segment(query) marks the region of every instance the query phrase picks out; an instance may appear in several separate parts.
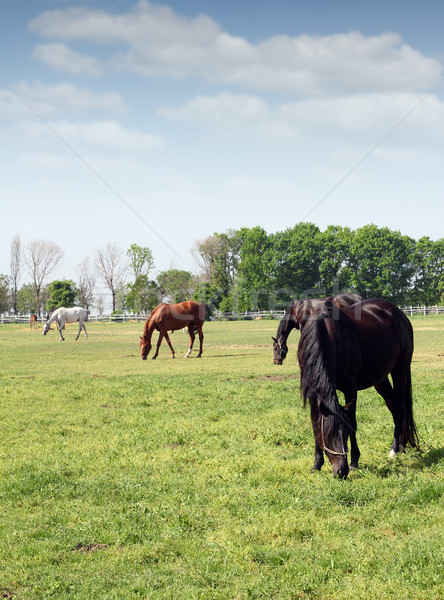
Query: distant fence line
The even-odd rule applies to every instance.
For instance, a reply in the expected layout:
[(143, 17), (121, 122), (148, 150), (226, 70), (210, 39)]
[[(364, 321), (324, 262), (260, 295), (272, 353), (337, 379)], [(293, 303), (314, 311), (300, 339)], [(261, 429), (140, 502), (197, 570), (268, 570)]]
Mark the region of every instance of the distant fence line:
[[(282, 319), (284, 315), (285, 310), (272, 310), (268, 311), (243, 311), (245, 312), (229, 311), (223, 312), (219, 311), (215, 311), (210, 318), (213, 320), (251, 320), (274, 319)], [(92, 322), (144, 322), (148, 317), (150, 313), (127, 313), (119, 313), (95, 315), (89, 315), (88, 320)], [(444, 314), (444, 306), (439, 306), (418, 306), (400, 307), (407, 316), (421, 315), (425, 316), (433, 314), (437, 315)], [(15, 323), (19, 323), (30, 324), (31, 314), (25, 315), (8, 315), (2, 314), (0, 317), (0, 324)], [(37, 316), (37, 322), (42, 323), (46, 322), (46, 317), (42, 316)]]

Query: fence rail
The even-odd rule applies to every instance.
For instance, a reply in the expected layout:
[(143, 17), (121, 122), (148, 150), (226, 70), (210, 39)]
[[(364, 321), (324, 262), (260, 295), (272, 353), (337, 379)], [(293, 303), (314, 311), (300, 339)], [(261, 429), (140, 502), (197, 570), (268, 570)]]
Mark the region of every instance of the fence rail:
[[(242, 312), (232, 311), (225, 312), (215, 311), (212, 316), (212, 320), (250, 320), (273, 319), (282, 319), (284, 315), (285, 310), (271, 310), (269, 311), (246, 311)], [(89, 315), (88, 320), (90, 322), (145, 322), (150, 313), (121, 313), (115, 314)], [(418, 306), (400, 307), (407, 316), (440, 314), (444, 314), (444, 306), (439, 306)], [(30, 324), (31, 315), (10, 315), (2, 314), (0, 317), (0, 324), (15, 323)], [(47, 321), (45, 316), (37, 316), (37, 322), (42, 324)]]

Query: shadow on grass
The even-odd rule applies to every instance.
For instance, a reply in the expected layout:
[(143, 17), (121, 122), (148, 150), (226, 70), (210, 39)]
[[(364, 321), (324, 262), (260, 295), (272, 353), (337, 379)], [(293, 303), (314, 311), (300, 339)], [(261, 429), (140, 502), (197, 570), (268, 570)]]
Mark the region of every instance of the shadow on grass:
[[(410, 449), (408, 450), (409, 454), (408, 468), (420, 471), (429, 469), (440, 462), (444, 457), (444, 448), (433, 448), (426, 451), (417, 451)], [(393, 459), (388, 462), (384, 462), (379, 464), (367, 464), (354, 472), (358, 475), (364, 471), (371, 473), (381, 478), (386, 478), (390, 477), (394, 474), (404, 472), (407, 466), (405, 462), (401, 460), (403, 455)]]

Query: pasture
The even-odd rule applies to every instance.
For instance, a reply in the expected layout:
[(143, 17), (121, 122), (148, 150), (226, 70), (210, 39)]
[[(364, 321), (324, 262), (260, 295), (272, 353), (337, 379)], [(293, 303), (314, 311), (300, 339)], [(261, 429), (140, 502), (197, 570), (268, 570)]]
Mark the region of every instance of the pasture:
[(414, 317), (415, 345), (412, 367), (414, 410), (422, 451), (408, 450), (393, 461), (388, 458), (394, 422), (381, 397), (372, 389), (359, 393), (357, 415), (362, 467), (345, 481), (334, 478), (327, 460), (321, 472), (311, 473), (314, 445), (309, 410), (301, 408), (296, 351), (299, 333), (290, 334), (288, 360), (281, 366), (272, 365), (272, 335), (276, 334), (278, 321), (205, 322), (203, 359), (181, 359), (188, 347), (188, 336), (179, 331), (170, 336), (177, 355), (174, 361), (164, 343), (157, 360), (140, 360), (139, 338), (144, 324), (87, 323), (89, 339), (74, 340), (79, 325), (67, 325), (63, 343), (54, 329), (46, 335), (22, 325), (0, 325), (0, 504), (0, 598), (28, 599), (223, 600), (271, 599), (353, 600), (441, 600), (444, 596), (443, 494), (444, 490), (444, 316)]

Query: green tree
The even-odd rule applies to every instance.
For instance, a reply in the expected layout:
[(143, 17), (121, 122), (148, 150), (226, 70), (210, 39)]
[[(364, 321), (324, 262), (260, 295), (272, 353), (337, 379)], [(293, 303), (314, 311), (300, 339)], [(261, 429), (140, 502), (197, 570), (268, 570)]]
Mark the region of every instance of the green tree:
[(352, 241), (348, 267), (351, 271), (351, 282), (353, 287), (366, 297), (376, 297), (388, 300), (396, 304), (405, 302), (412, 284), (412, 280), (414, 273), (414, 266), (412, 260), (414, 248), (414, 240), (407, 236), (403, 236), (400, 232), (391, 230), (387, 227), (379, 228), (374, 224), (357, 229)]
[(36, 297), (35, 286), (32, 284), (24, 284), (20, 289), (17, 294), (17, 309), (18, 313), (25, 314), (34, 313), (36, 305)]
[(10, 278), (6, 275), (0, 274), (0, 313), (7, 312), (10, 308), (9, 304), (10, 286)]
[(331, 225), (320, 235), (320, 256), (319, 273), (320, 287), (325, 291), (325, 295), (333, 295), (352, 287), (352, 274), (348, 265), (349, 261), (351, 244), (353, 239), (354, 233), (347, 227)]
[(232, 293), (234, 310), (260, 310), (269, 309), (273, 288), (272, 268), (273, 252), (272, 242), (265, 230), (258, 226), (251, 229), (242, 228), (239, 233), (241, 243), (240, 247), (238, 271), (239, 275), (235, 288)]
[(126, 306), (131, 310), (138, 312), (150, 312), (155, 306), (161, 302), (161, 293), (159, 288), (155, 281), (150, 281), (147, 275), (139, 275), (134, 283), (127, 285)]
[(49, 298), (46, 302), (45, 307), (47, 311), (64, 306), (66, 308), (73, 307), (75, 304), (76, 297), (78, 293), (75, 282), (71, 280), (55, 280), (48, 285)]
[(318, 295), (323, 292), (320, 288), (320, 273), (322, 238), (319, 228), (311, 223), (299, 223), (293, 227), (277, 233), (272, 237), (273, 247), (273, 269), (274, 283), (277, 299), (286, 304), (293, 299), (300, 297)]
[(413, 257), (413, 261), (415, 268), (414, 288), (412, 292), (411, 303), (427, 305), (439, 304), (443, 300), (444, 284), (444, 238), (440, 239), (435, 242), (428, 237), (423, 237), (416, 242)]
[(190, 272), (176, 269), (172, 269), (159, 273), (157, 281), (162, 296), (169, 296), (172, 303), (176, 303), (191, 299), (196, 286), (196, 279)]
[(238, 231), (231, 229), (224, 233), (215, 233), (204, 240), (196, 243), (192, 251), (196, 264), (200, 267), (205, 281), (207, 281), (223, 295), (229, 294), (233, 287), (239, 263), (239, 254), (242, 243), (241, 233)]
[(142, 247), (136, 244), (132, 244), (126, 253), (129, 260), (130, 267), (133, 271), (135, 279), (143, 275), (147, 276), (154, 266), (153, 256), (151, 250), (147, 247)]

